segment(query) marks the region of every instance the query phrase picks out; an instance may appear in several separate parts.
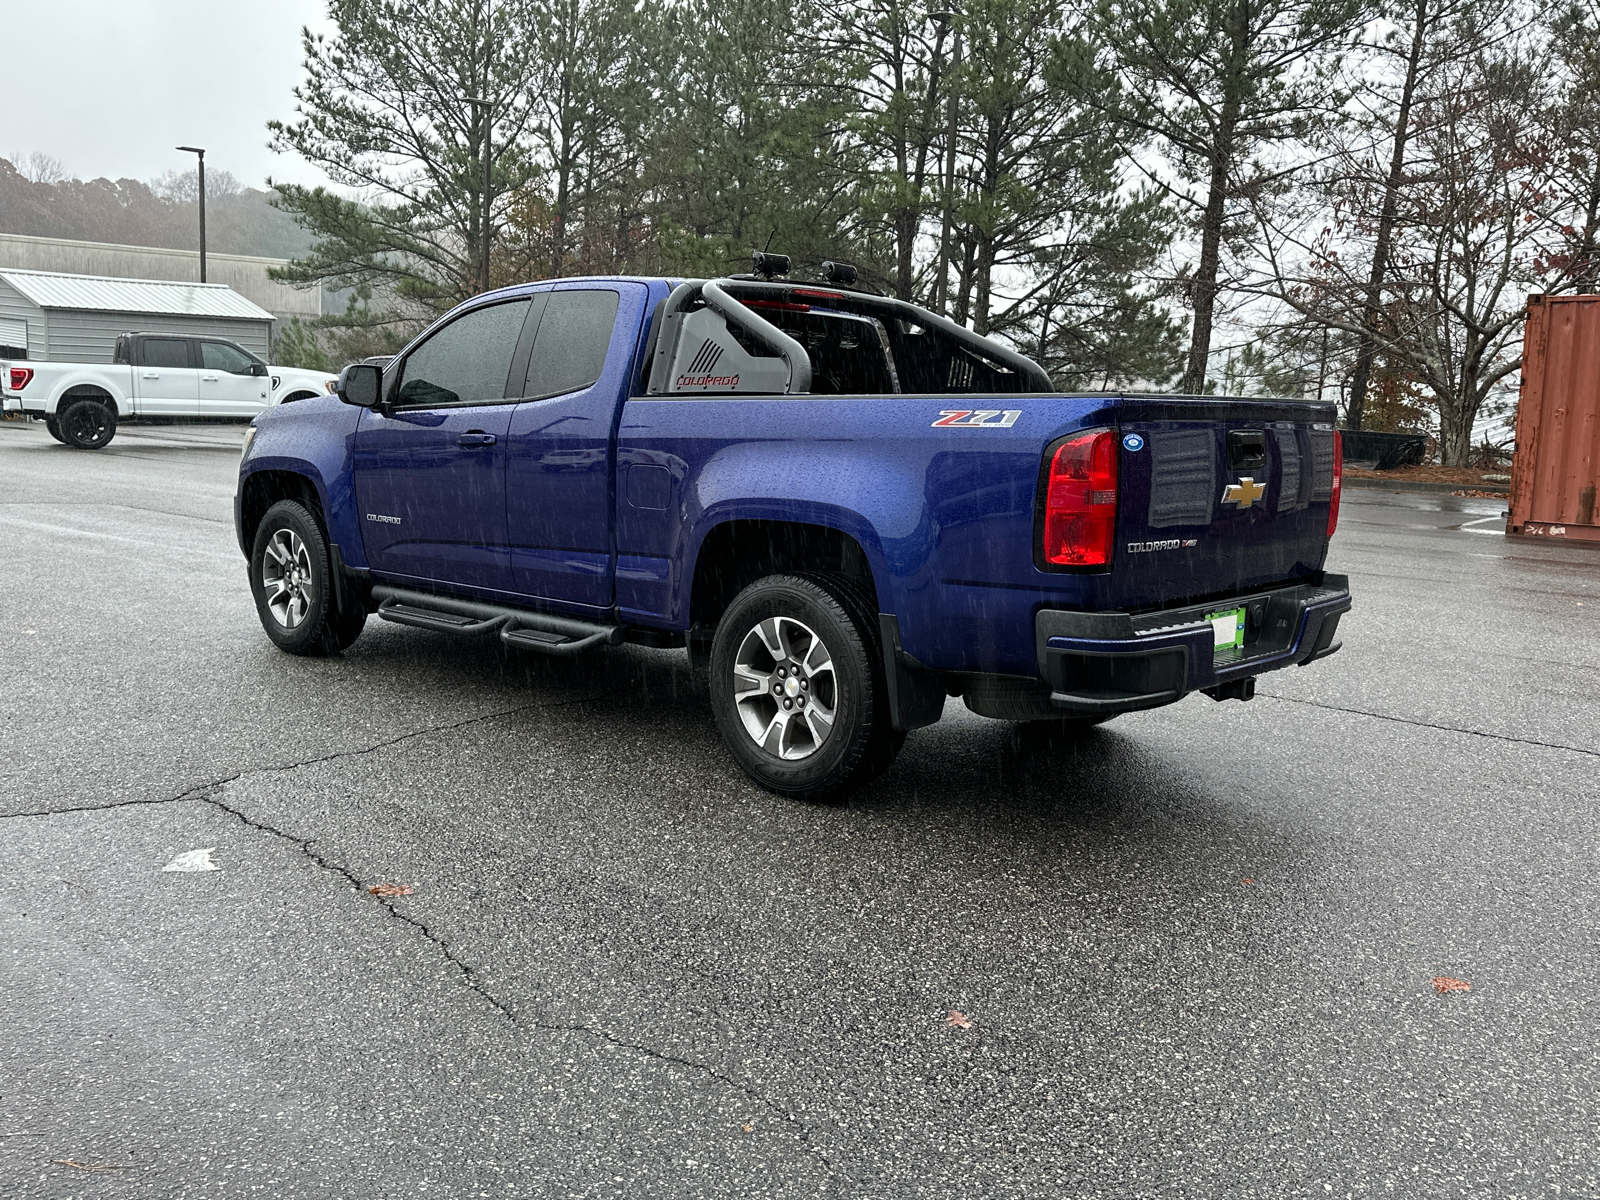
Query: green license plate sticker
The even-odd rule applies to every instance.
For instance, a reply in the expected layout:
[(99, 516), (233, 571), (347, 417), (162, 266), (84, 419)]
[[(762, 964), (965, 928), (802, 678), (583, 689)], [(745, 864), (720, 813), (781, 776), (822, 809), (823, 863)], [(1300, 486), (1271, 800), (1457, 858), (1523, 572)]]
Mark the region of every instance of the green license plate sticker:
[(1246, 613), (1243, 607), (1208, 615), (1207, 619), (1212, 625), (1214, 632), (1214, 648), (1233, 647), (1242, 647), (1244, 640)]

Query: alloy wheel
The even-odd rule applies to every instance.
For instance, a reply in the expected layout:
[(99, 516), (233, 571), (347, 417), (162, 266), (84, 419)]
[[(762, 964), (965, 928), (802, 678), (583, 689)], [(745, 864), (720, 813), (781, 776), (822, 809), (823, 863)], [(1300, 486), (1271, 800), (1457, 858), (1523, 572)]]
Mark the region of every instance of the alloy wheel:
[(262, 564), (262, 582), (268, 609), (279, 624), (286, 629), (296, 628), (305, 618), (314, 597), (311, 559), (305, 543), (292, 529), (281, 528), (274, 533), (264, 549)]
[(758, 746), (775, 757), (790, 761), (806, 759), (819, 750), (833, 731), (839, 702), (839, 684), (831, 654), (821, 638), (808, 626), (793, 618), (778, 616), (762, 620), (743, 637), (733, 662), (735, 705), (745, 731)]
[(68, 414), (70, 423), (69, 432), (73, 440), (82, 443), (95, 443), (105, 436), (109, 424), (105, 409), (97, 403), (81, 403), (72, 407)]

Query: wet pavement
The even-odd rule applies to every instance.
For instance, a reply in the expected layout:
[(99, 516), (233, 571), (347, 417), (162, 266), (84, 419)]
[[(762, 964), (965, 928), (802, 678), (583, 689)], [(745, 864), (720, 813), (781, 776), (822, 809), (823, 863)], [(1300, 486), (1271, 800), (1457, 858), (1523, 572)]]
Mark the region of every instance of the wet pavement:
[[(0, 423), (0, 814), (0, 1196), (759, 1197), (1600, 1196), (1597, 946), (1600, 553), (1501, 537), (1500, 501), (1350, 492), (1329, 568), (1349, 572), (1357, 601), (1332, 660), (1264, 677), (1251, 704), (1194, 698), (1072, 738), (1030, 735), (949, 704), (941, 725), (912, 734), (892, 772), (839, 808), (796, 805), (757, 790), (729, 762), (681, 653), (627, 648), (553, 661), (375, 621), (343, 659), (297, 660), (277, 652), (259, 631), (230, 522), (237, 430), (126, 430), (100, 455), (66, 451), (35, 426)], [(204, 848), (218, 871), (163, 871), (178, 856)], [(1471, 984), (1441, 995), (1436, 976)]]

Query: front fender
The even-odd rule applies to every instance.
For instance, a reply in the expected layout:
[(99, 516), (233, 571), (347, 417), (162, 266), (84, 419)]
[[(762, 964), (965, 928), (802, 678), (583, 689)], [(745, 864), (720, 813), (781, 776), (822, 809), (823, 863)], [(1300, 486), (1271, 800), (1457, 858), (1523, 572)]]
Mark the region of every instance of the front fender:
[(247, 457), (241, 463), (237, 498), (243, 498), (247, 479), (265, 471), (287, 472), (308, 480), (316, 490), (331, 541), (339, 545), (345, 565), (362, 570), (368, 567), (356, 503), (353, 470), (353, 444), (360, 411), (330, 397), (307, 400), (284, 407), (268, 409), (255, 419), (256, 435)]
[(269, 377), (278, 379), (278, 386), (272, 390), (271, 405), (280, 404), (282, 397), (301, 390), (312, 390), (319, 398), (329, 394), (328, 384), (337, 379), (335, 374), (311, 371), (303, 369), (268, 366)]

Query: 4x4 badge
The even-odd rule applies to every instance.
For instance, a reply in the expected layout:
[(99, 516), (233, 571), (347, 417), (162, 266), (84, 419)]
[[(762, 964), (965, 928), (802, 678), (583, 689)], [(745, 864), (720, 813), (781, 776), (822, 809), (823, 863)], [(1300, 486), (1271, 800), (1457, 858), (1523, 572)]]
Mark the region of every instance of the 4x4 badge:
[(1254, 481), (1253, 477), (1243, 477), (1237, 483), (1226, 485), (1221, 499), (1223, 503), (1232, 503), (1243, 509), (1253, 505), (1262, 498), (1266, 490), (1266, 484)]

